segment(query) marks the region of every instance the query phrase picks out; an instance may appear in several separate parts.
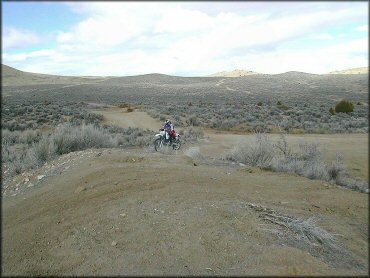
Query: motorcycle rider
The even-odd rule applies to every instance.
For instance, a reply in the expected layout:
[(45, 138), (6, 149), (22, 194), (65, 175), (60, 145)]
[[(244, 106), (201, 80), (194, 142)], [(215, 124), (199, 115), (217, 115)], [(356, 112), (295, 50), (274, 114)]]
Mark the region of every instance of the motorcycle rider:
[(174, 125), (172, 124), (170, 120), (166, 119), (168, 120), (165, 120), (165, 125), (164, 123), (163, 129), (166, 131), (169, 136), (169, 138), (167, 138), (171, 141), (176, 138), (176, 133), (174, 129)]

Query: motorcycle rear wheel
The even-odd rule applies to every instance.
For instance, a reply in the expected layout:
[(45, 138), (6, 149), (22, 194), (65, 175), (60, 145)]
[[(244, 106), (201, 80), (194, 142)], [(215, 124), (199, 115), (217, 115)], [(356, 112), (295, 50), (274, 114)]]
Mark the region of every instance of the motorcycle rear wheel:
[(181, 146), (181, 142), (178, 140), (176, 140), (173, 144), (173, 150), (179, 150)]

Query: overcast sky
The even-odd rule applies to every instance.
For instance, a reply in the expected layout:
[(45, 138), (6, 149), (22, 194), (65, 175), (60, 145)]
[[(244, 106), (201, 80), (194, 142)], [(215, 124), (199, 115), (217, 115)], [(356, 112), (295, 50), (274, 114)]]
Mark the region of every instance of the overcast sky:
[(2, 63), (24, 71), (68, 75), (132, 75), (150, 73), (160, 73), (184, 76), (202, 76), (225, 70), (242, 69), (265, 73), (279, 73), (289, 71), (300, 71), (312, 73), (326, 73), (332, 71), (368, 65), (368, 2), (168, 2), (20, 2), (2, 2)]

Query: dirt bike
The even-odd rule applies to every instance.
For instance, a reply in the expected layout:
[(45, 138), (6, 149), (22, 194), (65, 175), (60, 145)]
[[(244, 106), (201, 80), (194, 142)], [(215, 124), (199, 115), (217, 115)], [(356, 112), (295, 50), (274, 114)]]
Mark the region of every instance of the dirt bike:
[[(177, 133), (175, 138), (173, 138), (163, 129), (159, 129), (160, 133), (156, 134), (155, 137), (159, 137), (154, 140), (154, 147), (156, 151), (158, 151), (162, 148), (166, 146), (168, 147), (172, 146), (173, 150), (179, 150), (181, 146), (181, 142), (180, 137), (182, 137), (178, 134)], [(168, 138), (168, 139), (166, 138), (167, 136)]]

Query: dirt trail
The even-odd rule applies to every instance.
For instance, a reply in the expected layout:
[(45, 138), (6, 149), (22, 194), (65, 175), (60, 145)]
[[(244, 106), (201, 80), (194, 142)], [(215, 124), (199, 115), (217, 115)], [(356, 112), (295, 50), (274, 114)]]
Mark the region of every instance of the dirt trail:
[(126, 108), (108, 108), (110, 109), (93, 110), (92, 112), (103, 115), (104, 117), (104, 121), (109, 124), (116, 125), (123, 128), (133, 127), (137, 127), (150, 130), (157, 131), (163, 126), (163, 123), (158, 120), (152, 118), (145, 112), (136, 111), (128, 113)]
[[(216, 86), (220, 86), (220, 85), (224, 84), (226, 79), (221, 79), (217, 84), (216, 82)], [(235, 89), (233, 89), (228, 86), (225, 86), (225, 89), (229, 91), (238, 91)]]
[(223, 84), (226, 79), (222, 79), (215, 85), (218, 86), (219, 86)]
[[(193, 160), (181, 151), (169, 154), (154, 153), (151, 149), (103, 149), (71, 153), (59, 159), (53, 171), (45, 165), (46, 176), (29, 188), (26, 183), (3, 198), (2, 271), (3, 275), (356, 275), (368, 273), (368, 195), (325, 183), (289, 174), (267, 172), (231, 164), (218, 166), (211, 160)], [(314, 217), (317, 221), (316, 225), (335, 237), (335, 246), (294, 236), (288, 230), (266, 220), (263, 216), (263, 212), (249, 207), (251, 203), (277, 211), (281, 214), (304, 220)], [(142, 112), (125, 113), (110, 110), (104, 114), (106, 121), (115, 122), (123, 127), (142, 124), (144, 128), (157, 128), (158, 122)], [(212, 133), (208, 132), (205, 141), (199, 144), (202, 154), (215, 156), (229, 148), (230, 144), (248, 136)], [(347, 142), (342, 135), (333, 138), (343, 148), (363, 144), (365, 139), (359, 135)], [(322, 135), (320, 141), (330, 140), (330, 135)], [(353, 148), (360, 155), (360, 149)]]

